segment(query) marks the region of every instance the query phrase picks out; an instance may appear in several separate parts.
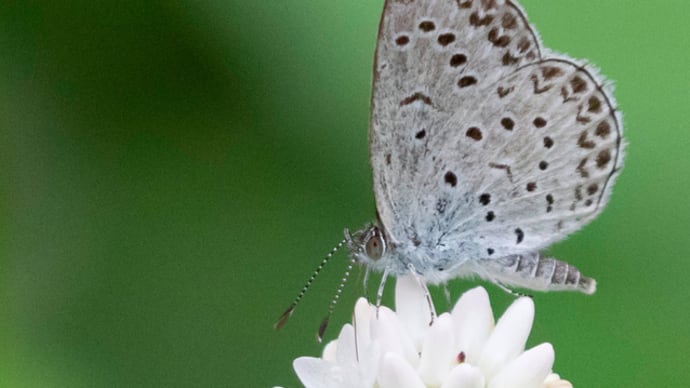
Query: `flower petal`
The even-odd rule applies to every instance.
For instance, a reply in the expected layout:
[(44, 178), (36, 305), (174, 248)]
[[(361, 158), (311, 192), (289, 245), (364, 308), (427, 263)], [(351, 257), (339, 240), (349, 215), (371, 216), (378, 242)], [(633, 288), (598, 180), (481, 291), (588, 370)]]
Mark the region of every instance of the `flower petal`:
[(322, 354), (322, 359), (326, 361), (336, 362), (337, 355), (338, 341), (336, 340), (332, 340), (325, 346), (323, 351)]
[(453, 327), (452, 316), (448, 313), (444, 313), (438, 317), (430, 328), (424, 341), (419, 365), (418, 372), (423, 381), (429, 386), (439, 386), (444, 380), (450, 371), (456, 358), (454, 343)]
[(552, 373), (544, 380), (544, 388), (573, 388), (573, 386), (570, 382), (566, 380), (562, 380), (558, 374)]
[(498, 373), (502, 367), (517, 357), (523, 350), (533, 322), (534, 316), (534, 304), (531, 298), (525, 297), (521, 297), (516, 300), (506, 311), (497, 323), (495, 328), (485, 344), (483, 351), (478, 364), (488, 379), (490, 379)]
[(494, 327), (494, 320), (488, 294), (483, 287), (476, 287), (464, 293), (460, 298), (453, 308), (452, 313), (456, 343), (456, 350), (464, 352), (468, 363), (477, 365), (483, 347), (491, 332)]
[(469, 364), (463, 363), (453, 368), (441, 386), (441, 388), (485, 388), (485, 379), (480, 369)]
[(411, 366), (417, 367), (419, 360), (418, 354), (407, 331), (403, 326), (398, 317), (393, 311), (385, 307), (380, 307), (378, 319), (372, 319), (371, 324), (371, 331), (372, 339), (378, 343), (382, 354), (393, 352), (401, 355)]
[(554, 360), (554, 351), (552, 345), (548, 343), (544, 343), (528, 350), (506, 365), (495, 378), (491, 379), (489, 383), (489, 388), (515, 387), (516, 388), (537, 388), (541, 387), (552, 368)]
[(376, 380), (379, 369), (379, 365), (381, 361), (381, 352), (378, 342), (373, 342), (370, 346), (359, 351), (359, 359), (357, 372), (359, 381), (359, 386), (355, 388), (366, 387), (373, 387)]
[(417, 350), (421, 350), (422, 339), (428, 329), (431, 316), (431, 312), (423, 289), (418, 283), (416, 278), (411, 275), (407, 275), (398, 277), (396, 282), (395, 299), (396, 312), (407, 331)]
[(425, 388), (424, 384), (417, 373), (410, 364), (405, 361), (399, 354), (393, 353), (388, 353), (384, 355), (379, 375), (378, 381), (380, 388)]
[(357, 362), (356, 353), (357, 346), (355, 343), (355, 337), (353, 325), (345, 324), (341, 330), (337, 340), (336, 355), (336, 362), (341, 365), (350, 365)]
[(381, 352), (379, 343), (372, 338), (371, 328), (372, 324), (372, 319), (375, 315), (376, 308), (370, 304), (365, 298), (359, 298), (356, 303), (353, 315), (354, 336), (355, 344), (354, 354), (356, 359), (355, 364), (361, 386), (373, 386), (378, 370)]
[(342, 369), (335, 364), (318, 358), (310, 357), (299, 357), (293, 361), (293, 367), (302, 384), (307, 388), (341, 387), (344, 378)]
[(371, 342), (371, 324), (370, 322), (375, 313), (375, 307), (371, 306), (365, 298), (359, 298), (356, 303), (353, 315), (353, 325), (355, 330), (356, 342), (358, 348), (366, 348), (370, 346)]

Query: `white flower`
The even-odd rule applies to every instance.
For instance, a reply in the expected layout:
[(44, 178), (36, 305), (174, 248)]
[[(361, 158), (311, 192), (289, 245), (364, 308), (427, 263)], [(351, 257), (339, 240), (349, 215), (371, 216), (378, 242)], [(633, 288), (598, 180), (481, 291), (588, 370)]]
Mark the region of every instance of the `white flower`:
[(524, 347), (533, 322), (534, 302), (528, 297), (518, 298), (495, 324), (487, 293), (483, 288), (477, 287), (463, 294), (450, 313), (442, 313), (429, 325), (431, 313), (423, 292), (412, 276), (398, 278), (396, 286), (396, 312), (382, 306), (378, 311), (363, 298), (358, 299), (355, 307), (353, 323), (344, 325), (337, 339), (326, 345), (321, 358), (301, 357), (294, 361), (294, 369), (306, 388), (418, 388), (429, 387), (452, 388), (529, 388), (572, 388), (571, 384), (551, 372), (555, 354), (550, 343), (543, 343), (525, 351)]

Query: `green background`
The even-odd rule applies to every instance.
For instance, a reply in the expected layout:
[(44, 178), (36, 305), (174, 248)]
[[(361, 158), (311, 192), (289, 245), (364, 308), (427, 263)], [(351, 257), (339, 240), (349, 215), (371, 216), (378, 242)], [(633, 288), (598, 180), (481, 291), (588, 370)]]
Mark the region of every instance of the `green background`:
[[(277, 333), (271, 326), (327, 251), (341, 238), (343, 227), (357, 228), (374, 217), (367, 144), (371, 65), (382, 1), (213, 0), (186, 2), (7, 1), (0, 10), (0, 385), (11, 387), (142, 386), (298, 386), (290, 363), (296, 356), (321, 354), (314, 335), (345, 266), (344, 254), (332, 261), (285, 328)], [(629, 154), (607, 211), (587, 228), (552, 248), (550, 253), (574, 263), (600, 283), (596, 295), (535, 294), (536, 318), (529, 345), (550, 341), (556, 349), (555, 370), (579, 387), (626, 387), (684, 386), (690, 378), (686, 355), (690, 346), (690, 242), (687, 229), (690, 224), (690, 139), (688, 135), (690, 4), (684, 0), (641, 1), (625, 0), (522, 0), (548, 47), (595, 63), (617, 85), (615, 96), (623, 113)], [(361, 280), (355, 275), (334, 315), (328, 340), (349, 317), (354, 299), (362, 293)], [(497, 316), (514, 298), (488, 284)], [(451, 286), (453, 298), (476, 283), (456, 280)], [(439, 296), (439, 310), (447, 309)]]

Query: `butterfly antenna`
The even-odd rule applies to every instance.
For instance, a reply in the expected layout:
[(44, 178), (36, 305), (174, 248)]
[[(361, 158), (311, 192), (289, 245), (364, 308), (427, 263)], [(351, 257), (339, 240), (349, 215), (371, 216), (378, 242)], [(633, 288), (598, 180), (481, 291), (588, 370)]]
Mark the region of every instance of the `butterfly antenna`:
[(325, 256), (319, 265), (315, 268), (310, 277), (297, 296), (274, 325), (274, 329), (277, 330), (284, 326), (294, 311), (294, 310), (303, 297), (311, 286), (313, 282), (321, 271), (332, 257), (346, 242), (346, 240), (342, 240)]
[(346, 271), (343, 276), (335, 294), (330, 303), (327, 315), (324, 318), (321, 323), (318, 331), (317, 338), (318, 342), (322, 342), (323, 336), (325, 332), (329, 322), (330, 318), (334, 311), (337, 303), (341, 295), (345, 285), (350, 275), (352, 269), (355, 262), (355, 258), (351, 258), (348, 266)]

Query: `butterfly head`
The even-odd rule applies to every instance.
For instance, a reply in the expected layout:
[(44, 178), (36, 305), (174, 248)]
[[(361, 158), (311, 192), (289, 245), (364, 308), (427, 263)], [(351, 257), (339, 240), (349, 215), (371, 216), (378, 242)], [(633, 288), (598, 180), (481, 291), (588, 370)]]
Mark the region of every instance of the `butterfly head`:
[(369, 267), (381, 267), (385, 260), (381, 260), (386, 256), (388, 246), (384, 232), (378, 225), (370, 224), (364, 228), (353, 233), (350, 233), (349, 229), (345, 229), (345, 239), (351, 255), (357, 262), (367, 265)]

